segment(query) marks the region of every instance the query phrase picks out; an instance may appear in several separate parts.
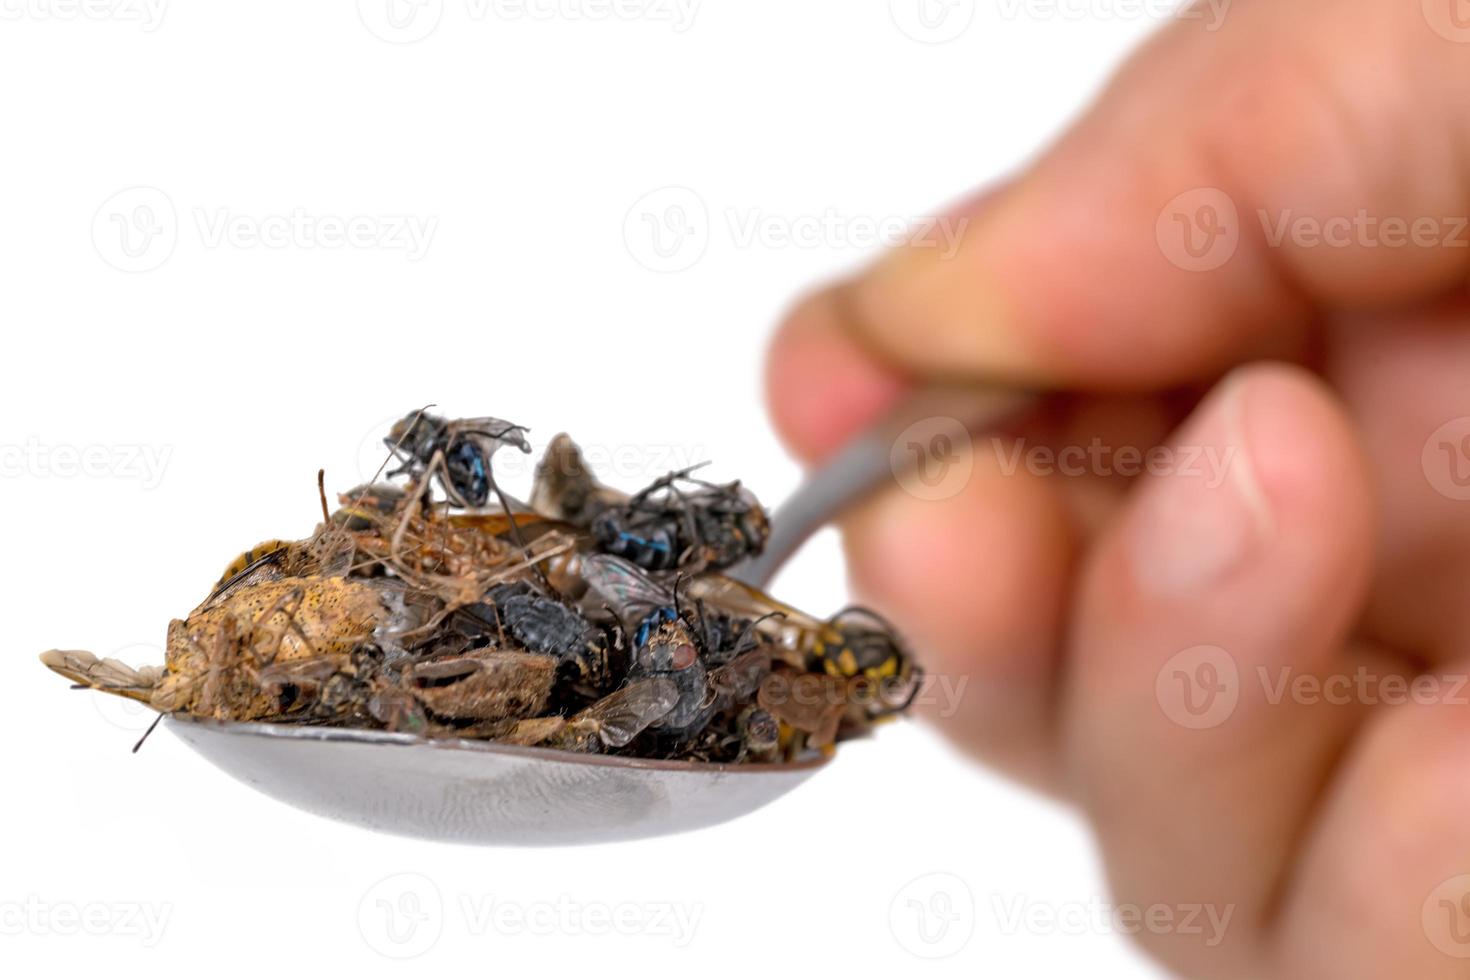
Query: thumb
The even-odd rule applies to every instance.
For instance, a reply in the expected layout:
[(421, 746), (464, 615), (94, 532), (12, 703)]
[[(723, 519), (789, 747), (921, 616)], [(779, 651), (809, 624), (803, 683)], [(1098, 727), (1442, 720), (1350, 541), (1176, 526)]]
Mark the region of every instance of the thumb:
[(1261, 343), (1261, 336), (1302, 324), (1324, 311), (1369, 308), (1430, 298), (1464, 280), (1470, 261), (1470, 122), (1461, 101), (1470, 77), (1470, 42), (1470, 27), (1457, 32), (1450, 14), (1458, 0), (1297, 0), (1269, 4), (1238, 0), (1223, 19), (1182, 18), (1138, 55), (1075, 130), (1004, 190), (945, 219), (959, 247), (928, 234), (893, 252), (844, 291), (844, 317), (860, 342), (912, 373), (1002, 374), (1031, 382), (1110, 388), (1174, 383), (1216, 369)]

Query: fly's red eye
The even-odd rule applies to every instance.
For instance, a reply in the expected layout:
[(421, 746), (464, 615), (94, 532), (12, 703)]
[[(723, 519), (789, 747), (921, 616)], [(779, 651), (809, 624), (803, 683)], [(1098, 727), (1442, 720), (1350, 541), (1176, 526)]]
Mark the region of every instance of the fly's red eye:
[(697, 660), (697, 653), (694, 647), (687, 643), (676, 646), (672, 652), (672, 667), (676, 670), (685, 670), (694, 665)]

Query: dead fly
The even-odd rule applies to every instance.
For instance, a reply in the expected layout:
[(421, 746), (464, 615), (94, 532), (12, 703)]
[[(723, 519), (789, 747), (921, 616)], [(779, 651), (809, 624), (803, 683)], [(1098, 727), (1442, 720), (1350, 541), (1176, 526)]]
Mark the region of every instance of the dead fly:
[(596, 515), (609, 508), (627, 502), (628, 495), (605, 486), (597, 481), (576, 443), (563, 432), (553, 439), (536, 468), (531, 503), (532, 511), (584, 528), (589, 526)]
[(408, 473), (417, 481), (425, 478), (437, 482), (451, 503), (457, 506), (475, 508), (485, 506), (492, 492), (498, 492), (491, 469), (491, 458), (501, 447), (512, 446), (528, 454), (531, 450), (524, 427), (490, 417), (451, 421), (419, 411), (405, 417), (395, 424), (385, 442), (402, 465), (389, 476)]
[[(782, 758), (783, 746), (781, 725), (769, 712), (757, 706), (751, 705), (734, 714), (728, 714), (717, 717), (688, 749), (688, 756), (698, 761), (729, 764), (748, 762), (777, 762)], [(786, 741), (788, 745), (793, 741), (789, 737)]]
[(620, 618), (622, 628), (629, 636), (629, 679), (663, 678), (672, 682), (678, 693), (677, 703), (651, 727), (678, 742), (696, 734), (708, 721), (714, 711), (705, 662), (694, 631), (680, 612), (677, 596), (633, 564), (611, 555), (585, 556), (579, 564), (591, 590), (602, 596)]
[(652, 678), (633, 682), (569, 718), (554, 716), (523, 721), (500, 740), (510, 744), (539, 745), (584, 752), (623, 748), (633, 742), (645, 729), (661, 720), (679, 701), (680, 693), (675, 683), (663, 678)]
[(589, 528), (599, 550), (625, 559), (649, 571), (683, 570), (691, 572), (726, 568), (761, 552), (769, 536), (769, 518), (754, 496), (738, 483), (714, 484), (693, 478), (693, 468), (668, 474), (630, 497), (597, 485), (575, 445), (564, 435), (558, 436), (538, 470), (533, 502), (556, 517)]

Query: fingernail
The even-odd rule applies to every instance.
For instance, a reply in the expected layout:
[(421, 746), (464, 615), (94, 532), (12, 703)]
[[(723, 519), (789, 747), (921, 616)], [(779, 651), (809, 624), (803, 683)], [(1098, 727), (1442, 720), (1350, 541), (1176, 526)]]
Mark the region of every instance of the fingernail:
[(1192, 595), (1223, 580), (1275, 532), (1269, 501), (1258, 480), (1248, 436), (1249, 382), (1239, 374), (1230, 376), (1200, 408), (1195, 419), (1174, 444), (1163, 473), (1153, 476), (1130, 519), (1131, 555), (1138, 588), (1163, 598)]

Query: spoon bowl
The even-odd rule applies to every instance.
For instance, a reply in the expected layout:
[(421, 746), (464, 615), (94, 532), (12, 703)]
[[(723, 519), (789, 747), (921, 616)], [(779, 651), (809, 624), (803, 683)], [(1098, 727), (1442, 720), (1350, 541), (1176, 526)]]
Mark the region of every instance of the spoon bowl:
[(558, 845), (603, 843), (664, 835), (710, 826), (744, 815), (785, 794), (817, 772), (827, 759), (789, 764), (707, 764), (576, 753), (465, 740), (433, 740), (378, 731), (216, 721), (175, 714), (166, 719), (170, 730), (204, 757), (239, 780), (279, 800), (315, 814), (378, 831), (424, 839), (476, 845)]

